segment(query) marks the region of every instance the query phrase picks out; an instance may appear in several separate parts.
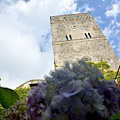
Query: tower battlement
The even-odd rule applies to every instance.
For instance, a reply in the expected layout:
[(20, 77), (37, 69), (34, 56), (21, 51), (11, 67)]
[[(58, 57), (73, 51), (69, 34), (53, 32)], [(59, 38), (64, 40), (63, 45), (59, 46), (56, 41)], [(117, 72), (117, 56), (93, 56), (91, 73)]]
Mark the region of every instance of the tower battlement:
[(70, 22), (74, 22), (75, 20), (75, 22), (79, 21), (77, 22), (81, 21), (85, 20), (83, 21), (88, 20), (89, 20), (89, 21), (93, 19), (94, 19), (91, 15), (90, 13), (80, 13), (78, 14), (74, 14), (64, 15), (56, 16), (52, 16), (50, 17), (51, 21), (51, 24), (58, 24), (62, 22), (64, 24), (65, 22), (65, 24)]
[(90, 13), (79, 13), (77, 14), (73, 14), (56, 16), (52, 16), (50, 17), (52, 33), (53, 46), (54, 54), (54, 61), (56, 69), (58, 67), (59, 67), (63, 66), (66, 61), (71, 62), (75, 61), (79, 59), (84, 59), (89, 61), (98, 62), (102, 59), (101, 58), (105, 61), (109, 61), (108, 62), (113, 70), (117, 70), (118, 66), (120, 62), (117, 56), (106, 38), (98, 25), (95, 20), (91, 15)]

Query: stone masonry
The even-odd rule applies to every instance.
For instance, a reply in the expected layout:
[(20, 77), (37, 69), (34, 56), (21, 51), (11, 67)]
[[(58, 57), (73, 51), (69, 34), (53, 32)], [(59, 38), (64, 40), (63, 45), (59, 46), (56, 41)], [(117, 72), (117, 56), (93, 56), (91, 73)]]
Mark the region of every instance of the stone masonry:
[(71, 63), (72, 62), (81, 59), (83, 59), (87, 61), (100, 62), (101, 59), (103, 59), (103, 61), (108, 61), (108, 64), (110, 64), (112, 70), (113, 70), (117, 71), (120, 61), (106, 38), (96, 22), (90, 13), (81, 13), (77, 14), (73, 14), (56, 16), (52, 16), (50, 17), (52, 33), (53, 44), (54, 56), (54, 60), (55, 68), (59, 68), (63, 66), (66, 61)]

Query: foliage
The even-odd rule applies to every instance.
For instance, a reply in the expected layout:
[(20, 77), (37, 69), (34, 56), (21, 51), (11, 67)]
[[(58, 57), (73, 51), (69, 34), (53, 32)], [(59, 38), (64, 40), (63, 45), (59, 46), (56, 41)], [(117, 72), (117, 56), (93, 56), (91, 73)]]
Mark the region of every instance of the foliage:
[(24, 100), (18, 100), (17, 102), (8, 109), (4, 109), (2, 113), (3, 115), (1, 117), (2, 120), (26, 120), (26, 115), (25, 114), (28, 108), (26, 106), (26, 101)]
[(15, 89), (15, 91), (19, 96), (20, 99), (24, 99), (25, 100), (28, 96), (28, 92), (30, 91), (30, 87), (24, 87), (26, 88), (21, 88)]
[[(101, 71), (103, 74), (106, 80), (111, 81), (109, 80), (114, 80), (115, 77), (117, 73), (117, 71), (114, 71), (109, 69), (110, 67), (110, 65), (106, 62), (108, 61), (103, 61), (101, 58), (101, 61), (96, 63), (90, 61), (89, 63), (96, 67), (100, 70), (101, 70)], [(118, 74), (117, 81), (120, 82), (120, 71)]]
[[(9, 106), (7, 105), (7, 107), (3, 106), (6, 108), (10, 108), (9, 109), (5, 109), (3, 110), (2, 106), (0, 108), (1, 108), (0, 111), (0, 115), (2, 115), (1, 111), (2, 113), (2, 109), (3, 111), (3, 114), (2, 119), (8, 120), (12, 119), (10, 120), (20, 120), (18, 119), (23, 120), (25, 120), (25, 113), (27, 109), (26, 105), (25, 107), (26, 103), (26, 99), (28, 96), (28, 94), (26, 94), (30, 91), (30, 87), (26, 88), (22, 88), (16, 89), (14, 91), (7, 88), (6, 87), (4, 93), (3, 91), (4, 98), (3, 96), (0, 96), (1, 97), (2, 97), (5, 105), (7, 104), (9, 103)], [(16, 102), (18, 103), (15, 103), (19, 98), (22, 100), (18, 101)], [(7, 92), (8, 92), (9, 95), (7, 95), (6, 91)], [(6, 94), (7, 96), (5, 96)], [(12, 105), (14, 106), (11, 106)]]
[(0, 103), (0, 109), (3, 109), (2, 105)]
[(0, 109), (3, 109), (2, 105), (0, 103)]
[(4, 108), (0, 107), (0, 120), (1, 120), (1, 117), (3, 109)]
[[(120, 86), (120, 70), (117, 77), (117, 80)], [(115, 73), (116, 76), (117, 72), (117, 70)]]
[(19, 100), (19, 98), (16, 92), (8, 88), (0, 87), (0, 120), (1, 118), (2, 113), (1, 113), (4, 108), (8, 108), (12, 105), (18, 100)]
[(108, 120), (120, 120), (120, 109), (117, 115), (113, 115), (113, 118)]
[(80, 61), (77, 63), (73, 63), (71, 68), (68, 62), (65, 67), (63, 69), (55, 70), (57, 71), (52, 71), (49, 76), (46, 77), (46, 83), (39, 84), (34, 91), (31, 91), (28, 99), (28, 103), (27, 103), (29, 108), (27, 112), (27, 119), (31, 119), (38, 120), (38, 119), (45, 120), (97, 120), (105, 120), (109, 118), (113, 115), (117, 114), (120, 108), (120, 98), (119, 96), (120, 92), (120, 88), (116, 86), (114, 81), (105, 81), (104, 77), (100, 71), (95, 67), (94, 66), (84, 62), (85, 61)]
[[(0, 80), (1, 82), (1, 77)], [(1, 88), (1, 83), (0, 86)]]
[(8, 108), (12, 105), (18, 100), (19, 100), (19, 97), (16, 92), (8, 88), (0, 87), (0, 102), (3, 108)]
[(104, 72), (104, 76), (106, 80), (111, 81), (109, 80), (114, 80), (116, 73), (116, 72), (112, 70), (108, 70)]
[(107, 62), (108, 61), (103, 61), (103, 59), (100, 60), (102, 61), (95, 63), (90, 61), (89, 63), (94, 65), (96, 67), (101, 70), (104, 75), (105, 70), (107, 70), (111, 67), (110, 66)]

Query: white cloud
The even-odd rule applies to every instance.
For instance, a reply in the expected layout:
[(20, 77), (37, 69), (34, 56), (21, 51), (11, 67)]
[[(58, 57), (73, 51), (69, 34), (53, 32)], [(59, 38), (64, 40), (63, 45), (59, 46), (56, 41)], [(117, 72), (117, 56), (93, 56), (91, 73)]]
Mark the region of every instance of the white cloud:
[(120, 27), (120, 22), (116, 22), (117, 27)]
[(116, 49), (116, 45), (114, 45), (114, 41), (113, 39), (110, 43), (110, 44), (114, 50), (115, 47)]
[(115, 33), (116, 36), (119, 35), (120, 31), (118, 28), (117, 30), (116, 28)]
[(106, 9), (105, 15), (108, 17), (112, 17), (116, 18), (118, 15), (119, 13), (120, 15), (120, 1), (118, 1), (116, 0), (115, 3), (112, 4), (106, 8)]
[(103, 31), (104, 35), (109, 39), (113, 32), (113, 28), (112, 30), (110, 26), (106, 27), (103, 29)]
[[(117, 50), (119, 58), (120, 58), (120, 39), (119, 39), (118, 38), (118, 43)], [(120, 38), (120, 35), (119, 37)]]
[(79, 12), (85, 12), (83, 13), (87, 12), (90, 12), (95, 10), (95, 8), (91, 7), (89, 7), (89, 4), (87, 4), (83, 5), (83, 6), (79, 8)]
[(96, 17), (95, 18), (96, 22), (102, 24), (105, 22), (103, 21), (102, 21), (100, 16)]
[(114, 20), (111, 20), (110, 24), (106, 27), (103, 29), (103, 32), (105, 36), (109, 39), (115, 37), (113, 38), (117, 37), (120, 32), (119, 27), (118, 29), (116, 24), (118, 23)]
[[(0, 57), (1, 55), (0, 64), (0, 76), (2, 79), (1, 83), (2, 85), (10, 88), (14, 88), (18, 86), (24, 82), (28, 80), (37, 78), (41, 78), (45, 75), (52, 69), (53, 69), (53, 61), (52, 40), (51, 36), (47, 34), (50, 32), (50, 16), (63, 14), (68, 13), (75, 13), (77, 7), (76, 0), (32, 0), (28, 2), (20, 1), (16, 2), (16, 3), (11, 0), (7, 0), (7, 4), (5, 1), (0, 2)], [(40, 47), (45, 47), (43, 52), (40, 48)], [(43, 36), (47, 36), (48, 37), (43, 37)]]

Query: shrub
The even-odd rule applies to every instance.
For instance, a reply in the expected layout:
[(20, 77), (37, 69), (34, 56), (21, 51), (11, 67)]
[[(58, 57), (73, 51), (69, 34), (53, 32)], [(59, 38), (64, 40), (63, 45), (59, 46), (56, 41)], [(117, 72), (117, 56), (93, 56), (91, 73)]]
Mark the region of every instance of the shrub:
[(0, 120), (1, 120), (1, 117), (3, 109), (5, 108), (7, 108), (5, 109), (10, 108), (10, 106), (14, 104), (18, 99), (19, 101), (19, 97), (16, 92), (8, 88), (5, 88), (0, 86)]
[(1, 104), (3, 108), (8, 108), (12, 105), (18, 100), (19, 100), (19, 97), (16, 92), (11, 89), (8, 88), (0, 87), (0, 104)]
[(28, 108), (27, 109), (26, 103), (28, 103), (24, 100), (18, 100), (17, 102), (8, 109), (4, 109), (2, 112), (2, 114), (1, 119), (4, 120), (26, 120), (26, 115), (25, 115)]
[(28, 92), (30, 91), (30, 87), (24, 87), (26, 88), (21, 88), (15, 89), (15, 91), (19, 96), (20, 100), (21, 99), (27, 100), (26, 99), (28, 96)]
[(37, 88), (33, 91), (30, 93), (27, 104), (29, 108), (27, 112), (27, 119), (42, 120), (97, 120), (106, 120), (113, 117), (111, 116), (117, 114), (120, 108), (120, 98), (119, 96), (120, 92), (120, 88), (116, 86), (114, 81), (109, 81), (109, 82), (104, 79), (104, 77), (100, 71), (92, 65), (88, 64), (83, 61), (79, 61), (78, 63), (73, 63), (71, 68), (69, 63), (67, 63), (65, 67), (63, 69), (55, 70), (57, 71), (52, 71), (49, 76), (46, 77), (46, 83), (39, 84)]
[[(100, 70), (101, 70), (106, 80), (111, 81), (109, 80), (114, 80), (115, 77), (117, 73), (117, 71), (110, 70), (110, 65), (106, 62), (108, 61), (103, 61), (101, 58), (101, 61), (96, 63), (90, 61), (89, 63), (96, 67)], [(117, 78), (117, 81), (120, 85), (120, 73), (119, 71)]]

